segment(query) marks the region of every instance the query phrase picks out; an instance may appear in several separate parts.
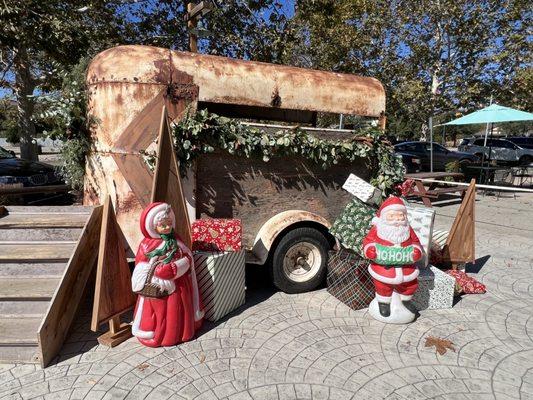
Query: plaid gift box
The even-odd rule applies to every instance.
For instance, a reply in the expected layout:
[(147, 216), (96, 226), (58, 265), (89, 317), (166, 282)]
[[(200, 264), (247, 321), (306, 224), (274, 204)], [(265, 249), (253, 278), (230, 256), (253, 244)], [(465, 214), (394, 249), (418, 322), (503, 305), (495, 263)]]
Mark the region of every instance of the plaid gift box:
[(424, 268), (420, 268), (420, 273), (418, 277), (418, 287), (413, 297), (412, 301), (418, 310), (431, 309), (443, 309), (452, 307), (455, 287), (455, 279), (432, 265)]
[(213, 322), (220, 319), (243, 304), (245, 300), (245, 256), (243, 251), (237, 252), (194, 252), (194, 258), (196, 275), (200, 294), (204, 307), (206, 319)]
[(330, 233), (334, 235), (345, 247), (354, 251), (363, 257), (362, 246), (362, 241), (367, 234), (371, 227), (371, 221), (377, 210), (377, 209), (367, 204), (356, 198), (349, 202), (339, 217), (334, 221), (333, 225), (330, 229)]
[(348, 178), (342, 187), (347, 191), (362, 201), (366, 203), (379, 203), (381, 199), (381, 194), (380, 190), (376, 188), (364, 180), (353, 174), (350, 174)]
[(358, 310), (367, 307), (374, 298), (375, 290), (371, 277), (368, 271), (369, 262), (351, 251), (341, 250), (339, 251), (330, 251), (329, 255), (327, 279), (327, 291), (339, 300), (354, 310)]
[(192, 251), (240, 251), (242, 244), (242, 228), (241, 221), (236, 219), (200, 219), (192, 222)]

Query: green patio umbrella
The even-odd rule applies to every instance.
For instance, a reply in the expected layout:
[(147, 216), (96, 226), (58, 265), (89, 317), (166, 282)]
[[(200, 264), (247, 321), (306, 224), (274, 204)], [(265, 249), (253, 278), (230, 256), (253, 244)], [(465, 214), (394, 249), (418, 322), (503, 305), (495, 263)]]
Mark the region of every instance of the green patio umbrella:
[[(528, 112), (518, 110), (496, 104), (492, 104), (478, 111), (476, 111), (442, 125), (456, 125), (479, 124), (487, 124), (487, 129), (485, 133), (485, 139), (484, 144), (486, 147), (489, 132), (488, 128), (488, 124), (491, 123), (490, 136), (492, 139), (492, 131), (494, 123), (508, 122), (529, 121), (533, 120), (533, 114)], [(489, 146), (488, 163), (491, 159), (492, 145)], [(484, 154), (482, 160), (482, 166), (484, 162)]]
[(533, 114), (531, 113), (518, 110), (496, 104), (493, 104), (482, 109), (466, 115), (455, 120), (446, 123), (443, 125), (460, 125), (475, 124), (496, 123), (503, 122), (526, 121), (533, 120)]

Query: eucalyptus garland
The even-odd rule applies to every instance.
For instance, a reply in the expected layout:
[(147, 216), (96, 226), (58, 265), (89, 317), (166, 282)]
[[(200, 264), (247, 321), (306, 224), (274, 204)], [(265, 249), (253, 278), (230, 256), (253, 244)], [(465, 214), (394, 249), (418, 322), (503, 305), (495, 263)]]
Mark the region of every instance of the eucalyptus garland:
[[(242, 124), (236, 120), (219, 116), (203, 110), (193, 115), (189, 115), (181, 120), (173, 129), (176, 153), (182, 170), (187, 169), (198, 156), (221, 149), (235, 156), (261, 159), (266, 162), (275, 157), (292, 156), (300, 156), (320, 165), (325, 169), (342, 161), (353, 161), (359, 158), (365, 159), (372, 176), (371, 183), (381, 189), (384, 196), (390, 194), (395, 184), (403, 181), (404, 168), (400, 157), (396, 156), (392, 146), (384, 139), (382, 131), (374, 127), (362, 129), (348, 139), (336, 140), (318, 138), (299, 128), (283, 130), (270, 134), (261, 129)], [(155, 165), (155, 155), (144, 152), (145, 160), (151, 167)]]

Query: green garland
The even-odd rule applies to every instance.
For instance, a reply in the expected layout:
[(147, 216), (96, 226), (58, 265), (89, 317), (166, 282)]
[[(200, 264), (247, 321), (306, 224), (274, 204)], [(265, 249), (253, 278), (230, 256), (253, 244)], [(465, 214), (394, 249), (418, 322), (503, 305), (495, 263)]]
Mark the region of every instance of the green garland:
[[(278, 131), (274, 134), (269, 134), (260, 129), (241, 124), (236, 120), (218, 116), (202, 110), (181, 120), (173, 129), (176, 153), (182, 170), (187, 169), (198, 156), (221, 149), (233, 155), (250, 158), (258, 158), (268, 162), (272, 157), (295, 156), (302, 156), (325, 168), (343, 161), (353, 161), (359, 158), (366, 159), (372, 177), (371, 183), (382, 190), (384, 197), (391, 193), (394, 185), (403, 181), (404, 168), (400, 157), (396, 156), (392, 147), (384, 138), (382, 131), (374, 127), (355, 132), (351, 138), (342, 140), (330, 140), (317, 138), (298, 128)], [(155, 155), (144, 152), (145, 160), (152, 168), (155, 164)]]

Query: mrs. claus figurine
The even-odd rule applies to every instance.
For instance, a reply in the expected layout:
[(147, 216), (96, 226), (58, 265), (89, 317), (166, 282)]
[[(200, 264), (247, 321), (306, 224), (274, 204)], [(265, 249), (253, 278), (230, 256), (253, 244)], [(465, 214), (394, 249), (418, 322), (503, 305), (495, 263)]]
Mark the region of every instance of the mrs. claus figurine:
[(415, 317), (408, 302), (410, 301), (418, 286), (418, 269), (415, 264), (422, 256), (422, 248), (416, 234), (409, 224), (407, 217), (407, 210), (403, 202), (399, 197), (391, 196), (383, 202), (372, 222), (373, 226), (363, 241), (363, 249), (365, 257), (371, 260), (369, 271), (375, 286), (375, 297), (369, 306), (369, 313), (376, 319), (383, 322), (400, 324), (412, 322)]
[(170, 346), (192, 339), (196, 330), (200, 328), (203, 317), (194, 268), (193, 258), (191, 252), (174, 232), (175, 222), (175, 217), (170, 205), (163, 203), (152, 203), (143, 212), (141, 216), (140, 225), (144, 238), (139, 246), (135, 261), (135, 267), (132, 277), (132, 290), (139, 295), (135, 309), (132, 333), (143, 344), (151, 347)]

